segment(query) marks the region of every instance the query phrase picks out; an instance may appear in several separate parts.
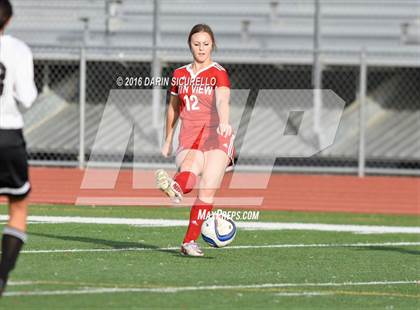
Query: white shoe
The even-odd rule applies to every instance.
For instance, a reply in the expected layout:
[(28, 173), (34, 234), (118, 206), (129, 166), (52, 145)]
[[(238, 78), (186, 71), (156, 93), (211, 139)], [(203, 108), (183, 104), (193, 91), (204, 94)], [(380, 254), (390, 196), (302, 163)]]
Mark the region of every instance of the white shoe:
[(155, 173), (156, 184), (157, 188), (158, 188), (164, 192), (167, 196), (171, 198), (172, 201), (176, 203), (180, 203), (182, 199), (182, 191), (179, 185), (170, 177), (166, 171), (162, 169), (158, 169)]
[(186, 256), (190, 256), (199, 257), (204, 256), (204, 254), (197, 243), (194, 241), (190, 241), (192, 242), (182, 244), (181, 249), (181, 254)]

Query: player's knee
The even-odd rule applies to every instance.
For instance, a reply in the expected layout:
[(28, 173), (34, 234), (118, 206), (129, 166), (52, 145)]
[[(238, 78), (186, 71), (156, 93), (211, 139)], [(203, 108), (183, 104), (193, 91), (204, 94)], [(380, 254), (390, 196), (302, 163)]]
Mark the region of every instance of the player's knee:
[(202, 167), (201, 167), (197, 164), (191, 163), (193, 164), (186, 164), (181, 166), (181, 171), (189, 171), (193, 173), (197, 176), (201, 174), (202, 172)]

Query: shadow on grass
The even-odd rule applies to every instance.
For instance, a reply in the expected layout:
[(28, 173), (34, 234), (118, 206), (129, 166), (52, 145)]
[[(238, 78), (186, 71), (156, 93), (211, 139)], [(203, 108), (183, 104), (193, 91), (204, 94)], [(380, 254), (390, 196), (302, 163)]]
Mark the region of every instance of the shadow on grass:
[(153, 251), (166, 253), (171, 254), (176, 257), (183, 259), (214, 259), (214, 257), (209, 256), (199, 257), (195, 257), (185, 256), (181, 255), (179, 249), (165, 249), (158, 246), (144, 243), (136, 242), (119, 241), (103, 239), (87, 237), (77, 236), (68, 236), (40, 233), (31, 232), (30, 235), (55, 239), (66, 241), (72, 241), (81, 242), (100, 245), (112, 248), (113, 249), (122, 249), (126, 248), (139, 249), (149, 249)]
[(32, 232), (30, 235), (55, 239), (66, 241), (72, 241), (81, 242), (100, 245), (112, 248), (113, 249), (122, 249), (126, 248), (141, 249), (148, 249), (160, 252), (169, 253), (180, 255), (178, 250), (172, 249), (163, 249), (155, 245), (148, 244), (136, 242), (119, 241), (87, 237), (75, 236), (67, 236)]
[(359, 248), (359, 250), (365, 250), (384, 251), (397, 252), (403, 254), (420, 255), (420, 251), (418, 250), (413, 250), (397, 247), (376, 246), (375, 246), (371, 246), (367, 247)]

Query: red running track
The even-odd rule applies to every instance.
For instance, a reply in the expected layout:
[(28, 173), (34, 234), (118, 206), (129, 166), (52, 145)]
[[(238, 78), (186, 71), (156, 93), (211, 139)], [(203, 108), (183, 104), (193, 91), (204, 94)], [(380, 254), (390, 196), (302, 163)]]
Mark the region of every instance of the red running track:
[[(313, 175), (273, 174), (266, 189), (229, 189), (228, 185), (231, 177), (229, 173), (225, 178), (222, 187), (218, 193), (218, 198), (228, 197), (237, 202), (245, 198), (262, 197), (262, 205), (231, 205), (226, 207), (249, 208), (263, 210), (281, 210), (366, 213), (399, 214), (407, 214), (420, 215), (420, 178), (406, 177), (370, 176), (361, 179), (355, 176)], [(30, 172), (33, 189), (30, 197), (31, 203), (62, 204), (72, 204), (84, 202), (88, 204), (137, 205), (145, 205), (144, 201), (148, 199), (159, 205), (167, 204), (168, 200), (164, 198), (161, 192), (153, 188), (153, 171), (140, 171), (140, 187), (145, 184), (152, 188), (146, 189), (133, 188), (133, 172), (129, 170), (121, 170), (116, 181), (115, 188), (107, 189), (80, 189), (85, 171), (73, 168), (49, 168), (31, 167)], [(105, 185), (108, 174), (112, 174), (113, 170), (95, 170), (106, 173), (93, 178), (93, 183)], [(254, 173), (241, 173), (241, 180), (252, 180), (259, 176)], [(88, 203), (93, 197), (101, 198), (101, 201)], [(192, 200), (197, 191), (193, 191), (188, 197)]]

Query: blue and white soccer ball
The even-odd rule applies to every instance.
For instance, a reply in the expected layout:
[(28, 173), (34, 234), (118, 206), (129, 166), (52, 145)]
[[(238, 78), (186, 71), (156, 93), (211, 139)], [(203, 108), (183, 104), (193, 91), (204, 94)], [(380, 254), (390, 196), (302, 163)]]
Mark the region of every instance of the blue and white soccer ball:
[(205, 220), (202, 226), (201, 230), (201, 234), (204, 241), (208, 244), (213, 247), (224, 247), (230, 244), (235, 238), (237, 229), (235, 224), (233, 220), (219, 214), (212, 214)]

